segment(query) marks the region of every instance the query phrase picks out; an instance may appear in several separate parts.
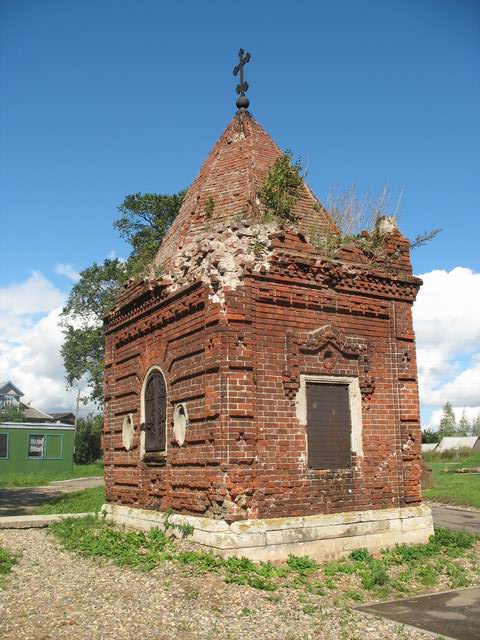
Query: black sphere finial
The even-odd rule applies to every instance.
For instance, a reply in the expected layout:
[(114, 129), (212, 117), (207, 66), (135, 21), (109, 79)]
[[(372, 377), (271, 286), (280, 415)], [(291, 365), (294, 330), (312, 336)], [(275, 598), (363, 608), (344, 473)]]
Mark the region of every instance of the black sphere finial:
[(239, 96), (236, 101), (236, 105), (238, 109), (248, 109), (249, 105), (249, 101), (247, 97), (244, 95), (239, 95)]
[(250, 61), (251, 57), (250, 53), (245, 53), (243, 49), (240, 49), (239, 54), (239, 64), (234, 67), (233, 72), (234, 77), (240, 73), (240, 83), (237, 85), (236, 90), (238, 97), (236, 101), (236, 105), (238, 109), (247, 109), (249, 106), (249, 101), (245, 94), (249, 87), (248, 83), (244, 80), (243, 71), (244, 65)]

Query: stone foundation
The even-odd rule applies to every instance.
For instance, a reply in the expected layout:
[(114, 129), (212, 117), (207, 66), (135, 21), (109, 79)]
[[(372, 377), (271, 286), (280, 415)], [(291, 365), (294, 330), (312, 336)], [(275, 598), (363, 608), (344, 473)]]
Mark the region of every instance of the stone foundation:
[[(222, 520), (177, 514), (168, 517), (171, 524), (189, 524), (194, 530), (190, 540), (225, 557), (234, 555), (246, 557), (254, 561), (285, 561), (289, 554), (311, 556), (321, 560), (337, 558), (348, 553), (355, 548), (365, 547), (372, 552), (401, 543), (425, 543), (433, 532), (433, 525), (430, 507), (422, 506), (294, 517), (276, 518), (239, 521), (229, 524)], [(154, 510), (148, 510), (106, 503), (102, 508), (107, 520), (138, 530), (147, 530), (154, 527), (164, 529), (165, 514)], [(175, 532), (175, 528), (169, 530)]]

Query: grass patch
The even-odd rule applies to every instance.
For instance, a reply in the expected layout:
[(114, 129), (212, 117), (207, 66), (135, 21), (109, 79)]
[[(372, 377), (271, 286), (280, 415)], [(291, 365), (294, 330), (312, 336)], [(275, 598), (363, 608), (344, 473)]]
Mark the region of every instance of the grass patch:
[[(356, 576), (364, 590), (372, 592), (379, 597), (385, 597), (396, 594), (423, 591), (422, 587), (434, 587), (442, 576), (448, 581), (450, 587), (455, 588), (460, 582), (467, 583), (468, 577), (461, 560), (472, 549), (479, 538), (474, 534), (438, 528), (427, 544), (405, 545), (397, 545), (390, 549), (382, 550), (380, 558), (373, 558), (366, 549), (354, 550), (348, 558), (328, 563), (324, 567), (324, 574), (330, 579), (343, 575)], [(478, 581), (478, 572), (473, 578)]]
[(381, 598), (410, 593), (424, 592), (442, 580), (442, 586), (465, 586), (479, 581), (480, 575), (474, 547), (478, 539), (475, 535), (438, 528), (427, 544), (399, 545), (374, 557), (365, 549), (354, 550), (347, 558), (321, 565), (309, 557), (289, 556), (286, 563), (274, 565), (268, 562), (255, 563), (246, 558), (222, 558), (211, 552), (185, 550), (159, 529), (153, 529), (148, 533), (129, 531), (118, 528), (102, 520), (91, 517), (83, 519), (72, 519), (51, 525), (50, 529), (66, 549), (75, 551), (85, 557), (103, 558), (120, 565), (149, 571), (167, 561), (177, 563), (195, 574), (216, 573), (227, 583), (248, 586), (268, 592), (284, 588), (299, 589), (305, 593), (320, 596), (340, 594), (352, 600), (361, 601), (368, 594)]
[(157, 529), (151, 529), (148, 533), (138, 532), (133, 532), (117, 529), (93, 517), (93, 516), (80, 519), (68, 519), (50, 526), (54, 533), (59, 538), (66, 549), (75, 551), (84, 557), (96, 557), (108, 559), (120, 566), (134, 567), (143, 570), (151, 570), (160, 563), (170, 558), (174, 548), (174, 543), (162, 532)]
[(65, 472), (57, 474), (36, 473), (8, 473), (0, 475), (0, 487), (22, 487), (41, 486), (46, 485), (50, 482), (57, 480), (65, 480), (83, 477), (99, 476), (103, 476), (103, 463), (99, 462), (93, 464), (83, 465), (74, 464), (71, 472)]
[(434, 457), (434, 452), (423, 456), (432, 469), (433, 488), (423, 492), (424, 496), (429, 499), (448, 504), (462, 505), (480, 508), (480, 474), (461, 474), (451, 473), (454, 469), (459, 468), (480, 467), (480, 453), (473, 453), (469, 449), (469, 455), (466, 457), (443, 459), (445, 458)]
[(451, 462), (456, 463), (465, 461), (472, 457), (477, 459), (477, 462), (480, 462), (480, 453), (474, 453), (471, 448), (463, 447), (462, 448), (456, 449), (451, 448), (440, 452), (436, 451), (427, 452), (423, 452), (422, 456), (427, 463), (434, 462)]
[(10, 572), (12, 568), (17, 562), (18, 556), (12, 553), (3, 547), (0, 546), (0, 587), (2, 586), (4, 581), (6, 577)]
[(105, 491), (103, 486), (94, 488), (82, 490), (57, 497), (39, 507), (34, 510), (34, 514), (53, 514), (76, 513), (99, 512), (102, 506), (105, 502)]

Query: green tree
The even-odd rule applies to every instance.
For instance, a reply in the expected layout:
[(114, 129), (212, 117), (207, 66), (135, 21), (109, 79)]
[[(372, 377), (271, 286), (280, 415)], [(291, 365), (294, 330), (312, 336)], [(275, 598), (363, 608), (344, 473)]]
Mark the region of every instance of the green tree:
[(88, 464), (96, 462), (102, 455), (101, 437), (103, 421), (103, 416), (99, 414), (90, 414), (85, 418), (78, 418), (75, 435), (75, 441), (74, 462), (77, 464)]
[(460, 436), (467, 436), (469, 435), (471, 430), (471, 426), (467, 417), (466, 414), (465, 410), (463, 410), (462, 414), (457, 426), (456, 431), (457, 435)]
[(121, 237), (128, 241), (132, 249), (127, 265), (128, 275), (134, 277), (140, 275), (153, 260), (164, 237), (179, 212), (185, 193), (184, 189), (176, 194), (166, 195), (148, 193), (142, 194), (138, 193), (127, 196), (118, 208), (121, 215), (114, 223), (114, 228), (118, 230)]
[(422, 431), (422, 443), (438, 443), (440, 440), (439, 432), (434, 430), (430, 428), (428, 428)]
[(22, 406), (15, 406), (11, 405), (9, 406), (4, 406), (0, 408), (0, 422), (25, 422), (25, 412)]
[(126, 264), (118, 259), (111, 260), (107, 259), (103, 264), (94, 264), (81, 272), (79, 280), (72, 288), (62, 313), (62, 322), (65, 338), (61, 351), (66, 372), (67, 381), (70, 386), (84, 383), (90, 392), (83, 399), (102, 405), (103, 399), (104, 343), (102, 324), (103, 317), (112, 307), (119, 291), (127, 276)]
[(471, 428), (471, 435), (477, 436), (480, 437), (480, 414), (472, 421)]
[(451, 403), (447, 401), (443, 408), (441, 421), (440, 422), (438, 431), (440, 438), (451, 436), (454, 436), (456, 432), (456, 420), (454, 412)]
[(184, 191), (172, 195), (138, 194), (129, 195), (118, 208), (121, 215), (113, 224), (121, 236), (129, 242), (132, 248), (130, 256), (126, 262), (116, 259), (107, 259), (101, 264), (94, 264), (81, 272), (79, 281), (73, 286), (62, 313), (62, 322), (65, 338), (61, 351), (66, 371), (67, 382), (71, 386), (78, 384), (87, 387), (88, 393), (84, 395), (84, 401), (91, 401), (103, 406), (104, 341), (102, 325), (104, 316), (113, 306), (121, 288), (128, 278), (140, 276), (153, 260), (161, 242), (179, 211), (184, 195)]

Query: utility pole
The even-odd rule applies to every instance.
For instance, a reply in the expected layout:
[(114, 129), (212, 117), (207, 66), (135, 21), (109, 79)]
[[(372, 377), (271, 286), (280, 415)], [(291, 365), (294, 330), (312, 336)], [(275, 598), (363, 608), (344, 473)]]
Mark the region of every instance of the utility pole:
[(80, 399), (80, 388), (79, 386), (78, 390), (76, 402), (75, 420), (74, 424), (76, 430), (77, 425), (79, 409)]

